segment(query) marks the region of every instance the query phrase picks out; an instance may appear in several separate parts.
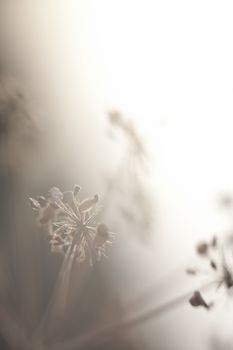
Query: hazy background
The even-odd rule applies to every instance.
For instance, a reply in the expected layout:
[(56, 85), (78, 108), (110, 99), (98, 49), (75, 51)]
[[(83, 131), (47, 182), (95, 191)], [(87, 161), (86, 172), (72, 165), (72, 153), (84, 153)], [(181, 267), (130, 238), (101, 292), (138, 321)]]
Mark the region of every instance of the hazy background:
[[(123, 146), (113, 142), (106, 136), (107, 124), (106, 111), (115, 107), (133, 120), (149, 151), (152, 171), (145, 181), (154, 199), (154, 225), (152, 237), (146, 245), (128, 235), (119, 234), (119, 248), (114, 255), (114, 267), (109, 280), (126, 301), (164, 275), (181, 266), (180, 272), (166, 282), (160, 294), (162, 300), (191, 287), (188, 278), (182, 279), (182, 269), (193, 255), (194, 244), (201, 238), (206, 238), (225, 229), (229, 221), (220, 211), (218, 205), (219, 194), (233, 192), (233, 167), (232, 163), (233, 143), (233, 107), (232, 103), (233, 83), (233, 3), (229, 1), (178, 1), (80, 0), (22, 0), (17, 2), (10, 1), (1, 3), (1, 49), (8, 61), (13, 64), (31, 95), (31, 106), (40, 129), (46, 135), (43, 168), (37, 167), (28, 172), (28, 178), (38, 182), (55, 173), (54, 184), (64, 182), (64, 188), (70, 188), (75, 183), (80, 183), (87, 193), (104, 193), (103, 173), (114, 171)], [(149, 323), (140, 329), (141, 335), (148, 343), (148, 349), (172, 349), (207, 349), (210, 335), (218, 333), (226, 339), (232, 335), (230, 309), (223, 305), (210, 314), (192, 309), (188, 304), (178, 310)], [(156, 304), (161, 300), (156, 296)]]

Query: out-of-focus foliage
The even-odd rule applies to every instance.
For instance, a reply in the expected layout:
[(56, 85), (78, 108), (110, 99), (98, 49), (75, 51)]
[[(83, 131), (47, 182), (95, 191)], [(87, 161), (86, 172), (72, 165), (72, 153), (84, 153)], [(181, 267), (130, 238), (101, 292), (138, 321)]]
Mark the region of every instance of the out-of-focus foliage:
[(34, 122), (26, 108), (26, 101), (15, 81), (8, 75), (4, 71), (0, 71), (0, 164), (7, 164), (17, 170), (19, 166), (23, 166), (25, 161), (31, 156), (32, 149), (35, 148), (37, 133)]

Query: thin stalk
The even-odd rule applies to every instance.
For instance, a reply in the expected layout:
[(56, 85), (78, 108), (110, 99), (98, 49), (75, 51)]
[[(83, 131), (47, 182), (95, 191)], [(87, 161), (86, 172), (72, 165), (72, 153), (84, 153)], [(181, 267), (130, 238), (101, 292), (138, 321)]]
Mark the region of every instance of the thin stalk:
[(137, 309), (141, 306), (143, 306), (155, 296), (158, 291), (161, 291), (161, 287), (168, 284), (168, 282), (174, 282), (174, 280), (177, 280), (177, 274), (184, 270), (184, 266), (188, 266), (187, 261), (185, 264), (183, 263), (179, 266), (169, 271), (164, 275), (155, 281), (151, 285), (146, 288), (134, 298), (127, 303), (126, 304), (126, 308), (129, 309), (133, 309), (137, 308)]
[[(121, 331), (128, 331), (134, 328), (143, 324), (148, 321), (160, 316), (168, 312), (173, 310), (178, 307), (187, 302), (190, 297), (193, 293), (193, 289), (178, 296), (151, 309), (144, 311), (139, 314), (135, 316), (117, 323), (109, 324), (87, 332), (75, 338), (71, 341), (62, 343), (49, 347), (50, 350), (75, 350), (85, 348), (91, 344), (100, 345), (108, 340), (116, 334)], [(203, 291), (210, 288), (213, 283), (209, 283), (203, 286), (198, 290)]]
[(35, 343), (37, 344), (43, 342), (42, 335), (43, 335), (44, 327), (48, 319), (49, 315), (54, 309), (54, 305), (56, 302), (60, 292), (61, 292), (62, 288), (64, 288), (63, 292), (67, 293), (67, 291), (69, 283), (69, 279), (71, 271), (73, 259), (72, 253), (73, 249), (73, 245), (72, 245), (67, 252), (67, 254), (62, 264), (52, 296), (38, 326), (37, 327), (33, 335), (31, 340), (32, 344)]

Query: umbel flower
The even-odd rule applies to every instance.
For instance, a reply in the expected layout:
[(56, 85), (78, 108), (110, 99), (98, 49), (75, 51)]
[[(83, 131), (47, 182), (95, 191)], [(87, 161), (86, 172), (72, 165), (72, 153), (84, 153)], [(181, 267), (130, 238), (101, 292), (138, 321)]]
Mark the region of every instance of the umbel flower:
[[(218, 290), (221, 288), (224, 292), (228, 294), (232, 294), (233, 290), (233, 262), (232, 247), (228, 241), (219, 242), (216, 237), (213, 237), (210, 242), (200, 242), (196, 247), (196, 252), (199, 256), (202, 261), (205, 265), (205, 268), (189, 268), (185, 271), (190, 275), (196, 275), (204, 277), (209, 281), (209, 286), (214, 286)], [(209, 310), (214, 303), (207, 303), (199, 291), (195, 291), (189, 301), (192, 306), (197, 307), (201, 306)]]
[(59, 188), (55, 187), (51, 188), (48, 192), (48, 197), (39, 196), (35, 199), (30, 197), (29, 202), (33, 210), (37, 212), (37, 217), (39, 224), (46, 226), (49, 236), (51, 251), (57, 253), (61, 253), (66, 256), (71, 256), (79, 262), (84, 262), (87, 258), (92, 266), (94, 260), (99, 260), (102, 256), (106, 257), (106, 247), (111, 244), (114, 237), (114, 233), (110, 232), (105, 224), (96, 222), (99, 210), (98, 202), (99, 200), (98, 195), (94, 195), (91, 199), (90, 197), (80, 201), (79, 194), (81, 187), (76, 184), (73, 191), (61, 192)]

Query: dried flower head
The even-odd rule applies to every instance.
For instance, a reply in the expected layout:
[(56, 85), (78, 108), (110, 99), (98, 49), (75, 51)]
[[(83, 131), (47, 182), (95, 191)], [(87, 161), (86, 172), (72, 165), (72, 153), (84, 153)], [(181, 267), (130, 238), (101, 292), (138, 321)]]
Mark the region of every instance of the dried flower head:
[(51, 251), (67, 255), (71, 255), (79, 262), (89, 259), (91, 266), (94, 260), (99, 260), (102, 256), (106, 256), (106, 247), (112, 243), (114, 235), (105, 224), (97, 223), (98, 207), (98, 194), (80, 201), (79, 194), (81, 187), (76, 185), (73, 191), (67, 191), (62, 193), (59, 188), (54, 187), (49, 190), (47, 198), (40, 196), (35, 199), (29, 197), (29, 202), (32, 209), (36, 211), (39, 223), (46, 226), (49, 234)]
[[(216, 237), (213, 237), (210, 242), (201, 242), (197, 245), (196, 250), (197, 254), (202, 258), (202, 262), (206, 263), (205, 269), (201, 268), (189, 268), (185, 271), (190, 275), (200, 275), (204, 276), (209, 279), (209, 282), (214, 285), (219, 289), (220, 287), (224, 287), (224, 290), (228, 292), (228, 293), (232, 291), (233, 283), (233, 270), (232, 265), (233, 259), (231, 246), (226, 242), (219, 243)], [(200, 296), (196, 291), (193, 296), (190, 300), (191, 306), (210, 306), (205, 303), (204, 298), (201, 302)]]

